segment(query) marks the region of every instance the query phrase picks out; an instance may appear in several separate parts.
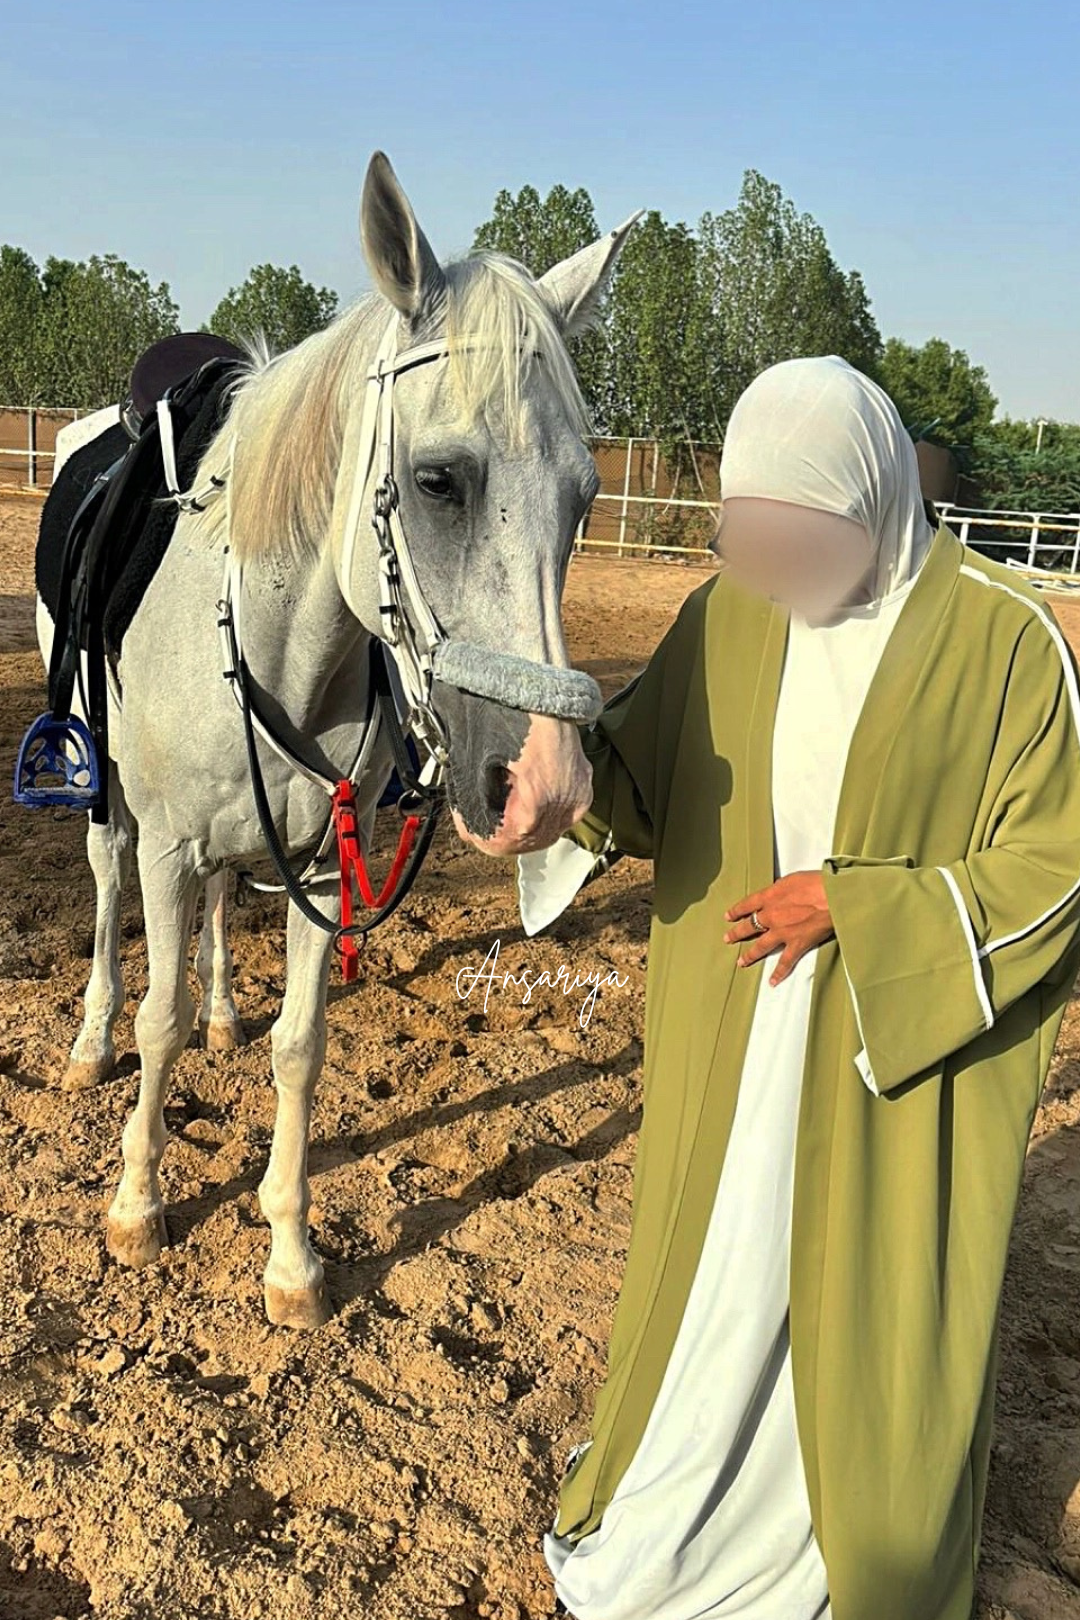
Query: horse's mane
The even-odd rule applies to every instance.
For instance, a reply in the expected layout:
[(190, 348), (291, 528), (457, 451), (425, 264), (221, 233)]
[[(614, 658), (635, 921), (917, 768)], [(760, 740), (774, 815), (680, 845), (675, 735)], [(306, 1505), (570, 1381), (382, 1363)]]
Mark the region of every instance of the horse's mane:
[[(298, 557), (320, 546), (328, 530), (345, 427), (350, 411), (362, 409), (365, 379), (392, 308), (384, 298), (372, 293), (343, 311), (324, 329), (283, 354), (271, 357), (264, 344), (246, 344), (249, 360), (234, 386), (228, 419), (201, 461), (196, 483), (225, 474), (231, 436), (237, 434), (236, 468), (228, 498), (211, 503), (200, 525), (207, 537), (217, 537), (230, 509), (232, 550), (240, 561), (283, 553)], [(461, 425), (493, 411), (511, 452), (522, 447), (528, 434), (524, 386), (538, 360), (576, 432), (588, 433), (588, 413), (550, 301), (522, 265), (503, 255), (485, 251), (445, 266), (446, 298), (439, 315), (449, 348), (448, 373)]]

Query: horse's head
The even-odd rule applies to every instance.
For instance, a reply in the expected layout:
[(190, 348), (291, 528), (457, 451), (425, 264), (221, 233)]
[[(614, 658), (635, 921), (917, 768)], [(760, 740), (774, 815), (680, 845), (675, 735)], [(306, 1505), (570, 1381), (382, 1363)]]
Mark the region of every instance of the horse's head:
[[(440, 268), (386, 157), (376, 153), (365, 178), (360, 234), (374, 284), (388, 302), (383, 316), (397, 354), (439, 339), (449, 352), (397, 372), (393, 382), (393, 473), (401, 528), (423, 598), (459, 658), (436, 662), (430, 700), (447, 738), (449, 796), (459, 834), (489, 854), (510, 854), (548, 846), (589, 808), (592, 778), (572, 715), (587, 681), (570, 673), (559, 605), (574, 534), (599, 485), (595, 465), (583, 437), (588, 422), (565, 342), (591, 320), (631, 223), (613, 232), (535, 280), (520, 264), (488, 253)], [(374, 493), (388, 462), (373, 424), (369, 390), (368, 418), (357, 397), (344, 433), (342, 477), (354, 472), (374, 433), (378, 442), (360, 507), (353, 500), (355, 547), (337, 541), (342, 590), (367, 628), (380, 632), (378, 550), (369, 522)], [(346, 502), (340, 481), (335, 516)]]

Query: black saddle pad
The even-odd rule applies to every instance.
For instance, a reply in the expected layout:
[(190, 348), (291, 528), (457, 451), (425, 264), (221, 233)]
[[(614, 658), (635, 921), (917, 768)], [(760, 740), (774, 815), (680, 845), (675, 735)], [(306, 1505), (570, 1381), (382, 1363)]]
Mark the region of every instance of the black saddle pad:
[(73, 451), (54, 481), (43, 506), (35, 555), (35, 586), (55, 623), (58, 615), (62, 559), (67, 535), (76, 512), (97, 476), (125, 453), (131, 442), (123, 426), (119, 422), (93, 440)]
[[(130, 437), (119, 423), (72, 453), (52, 486), (43, 508), (35, 557), (36, 587), (55, 623), (58, 614), (64, 546), (74, 515), (96, 477), (132, 448)], [(130, 510), (117, 513), (108, 535), (136, 526), (137, 532), (107, 600), (103, 617), (104, 641), (110, 652), (119, 652), (124, 636), (169, 546), (179, 513), (174, 502), (159, 505), (149, 504), (141, 514)], [(227, 415), (226, 391), (234, 377), (230, 370), (214, 384), (177, 448), (177, 471), (181, 489), (191, 487), (200, 460)], [(163, 467), (154, 490), (155, 497), (166, 493)], [(150, 448), (160, 466), (160, 453), (156, 446)]]

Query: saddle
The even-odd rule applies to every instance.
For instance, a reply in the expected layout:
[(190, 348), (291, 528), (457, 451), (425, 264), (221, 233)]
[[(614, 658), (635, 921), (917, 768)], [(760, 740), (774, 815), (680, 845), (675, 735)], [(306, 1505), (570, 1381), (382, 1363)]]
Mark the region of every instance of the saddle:
[(239, 363), (245, 359), (244, 352), (229, 341), (207, 332), (172, 334), (156, 342), (141, 354), (134, 366), (128, 393), (120, 408), (121, 420), (130, 438), (137, 441), (145, 420), (170, 390), (178, 389), (210, 361), (223, 360)]
[[(89, 809), (94, 822), (107, 821), (107, 705), (106, 658), (118, 655), (123, 634), (166, 551), (180, 511), (176, 501), (154, 502), (187, 488), (208, 445), (227, 415), (226, 392), (245, 356), (235, 345), (207, 333), (184, 333), (163, 339), (144, 352), (136, 363), (119, 425), (72, 454), (45, 502), (36, 556), (36, 584), (56, 626), (48, 677), (49, 711), (37, 719), (24, 739), (16, 769), (15, 799), (26, 805), (54, 804)], [(70, 712), (83, 651), (87, 654), (86, 725)], [(172, 443), (163, 443), (158, 401), (165, 401)]]

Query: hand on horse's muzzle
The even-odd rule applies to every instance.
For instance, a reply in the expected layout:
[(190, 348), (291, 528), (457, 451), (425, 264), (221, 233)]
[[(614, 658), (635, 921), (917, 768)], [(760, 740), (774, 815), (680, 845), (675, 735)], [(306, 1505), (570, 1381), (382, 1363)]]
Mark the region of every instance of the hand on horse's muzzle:
[(585, 814), (592, 800), (592, 770), (585, 757), (576, 726), (544, 716), (532, 715), (520, 757), (507, 764), (490, 757), (483, 763), (481, 788), (487, 826), (472, 828), (465, 813), (452, 802), (453, 822), (461, 838), (489, 855), (513, 856), (549, 847)]

